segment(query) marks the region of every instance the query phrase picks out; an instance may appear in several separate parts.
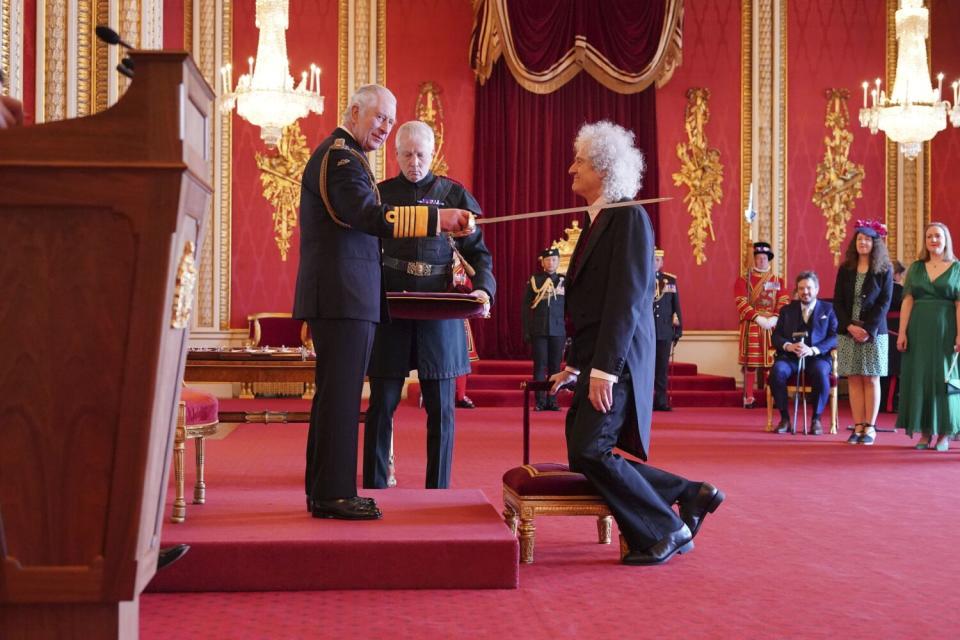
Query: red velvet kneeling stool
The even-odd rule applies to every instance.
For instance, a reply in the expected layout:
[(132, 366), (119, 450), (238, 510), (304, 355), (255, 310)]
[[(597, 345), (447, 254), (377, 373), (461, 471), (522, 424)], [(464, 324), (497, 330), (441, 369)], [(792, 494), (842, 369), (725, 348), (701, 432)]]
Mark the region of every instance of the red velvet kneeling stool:
[(216, 433), (219, 423), (218, 417), (219, 405), (216, 396), (183, 386), (181, 390), (181, 399), (179, 404), (174, 445), (174, 466), (176, 485), (176, 492), (171, 521), (178, 524), (185, 520), (186, 506), (184, 495), (184, 455), (186, 439), (195, 439), (196, 477), (193, 504), (201, 504), (205, 503), (204, 452), (205, 438)]
[(507, 470), (503, 476), (504, 519), (515, 535), (519, 532), (521, 562), (532, 564), (535, 538), (535, 516), (540, 515), (585, 515), (597, 517), (598, 541), (602, 544), (609, 544), (611, 540), (612, 518), (611, 513), (603, 498), (596, 493), (591, 483), (582, 474), (570, 471), (567, 465), (556, 463), (541, 463), (529, 464), (529, 404), (531, 391), (548, 390), (552, 384), (548, 381), (522, 383), (524, 391), (524, 465)]

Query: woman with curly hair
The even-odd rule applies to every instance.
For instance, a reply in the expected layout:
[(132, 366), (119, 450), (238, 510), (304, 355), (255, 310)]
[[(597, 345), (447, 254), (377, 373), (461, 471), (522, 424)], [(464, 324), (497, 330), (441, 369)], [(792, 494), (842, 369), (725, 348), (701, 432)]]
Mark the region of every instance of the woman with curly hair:
[(896, 346), (903, 355), (901, 374), (901, 388), (897, 426), (904, 428), (910, 437), (918, 430), (923, 434), (915, 449), (929, 449), (933, 443), (933, 438), (937, 435), (936, 451), (948, 451), (950, 436), (960, 432), (960, 395), (947, 395), (945, 380), (960, 347), (959, 321), (960, 311), (960, 269), (952, 249), (952, 241), (948, 228), (942, 222), (930, 222), (924, 232), (925, 243), (918, 260), (909, 267), (904, 286), (900, 331)]
[(891, 264), (885, 243), (886, 227), (878, 221), (857, 221), (853, 237), (847, 247), (844, 261), (837, 273), (833, 303), (838, 322), (838, 374), (847, 377), (851, 410), (855, 426), (854, 431), (847, 443), (871, 445), (876, 441), (876, 421), (880, 403), (880, 376), (887, 375), (888, 347), (888, 332), (886, 316), (891, 302), (893, 282)]

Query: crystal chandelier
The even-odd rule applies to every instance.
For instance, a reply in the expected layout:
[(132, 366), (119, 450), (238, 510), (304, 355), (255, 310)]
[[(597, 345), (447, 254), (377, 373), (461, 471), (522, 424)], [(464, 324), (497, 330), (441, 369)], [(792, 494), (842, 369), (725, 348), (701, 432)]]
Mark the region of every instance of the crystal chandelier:
[(320, 68), (311, 63), (309, 74), (303, 71), (299, 85), (295, 89), (293, 79), (290, 75), (285, 35), (289, 20), (289, 0), (256, 0), (256, 26), (259, 31), (257, 56), (248, 58), (249, 72), (240, 76), (235, 90), (231, 92), (232, 82), (232, 65), (228, 64), (221, 68), (222, 98), (221, 110), (228, 112), (236, 106), (238, 115), (261, 129), (261, 137), (269, 148), (277, 147), (283, 128), (312, 112), (323, 114), (324, 97), (320, 95)]
[(938, 86), (935, 90), (931, 84), (926, 44), (929, 26), (929, 13), (921, 0), (901, 0), (895, 17), (898, 52), (894, 86), (890, 96), (881, 87), (881, 80), (877, 77), (874, 88), (870, 90), (871, 102), (869, 108), (867, 99), (869, 83), (863, 82), (863, 107), (859, 113), (860, 124), (876, 134), (878, 130), (884, 131), (889, 139), (899, 143), (899, 149), (906, 158), (915, 159), (919, 153), (923, 142), (931, 140), (937, 132), (945, 129), (948, 114), (953, 127), (960, 127), (960, 107), (958, 103), (959, 81), (953, 83), (953, 107), (942, 98), (943, 73), (938, 74)]

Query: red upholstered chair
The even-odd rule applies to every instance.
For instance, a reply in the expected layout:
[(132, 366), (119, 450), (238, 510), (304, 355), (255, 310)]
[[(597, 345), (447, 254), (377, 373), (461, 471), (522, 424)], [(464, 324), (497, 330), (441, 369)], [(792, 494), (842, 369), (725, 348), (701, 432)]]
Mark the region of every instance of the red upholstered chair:
[(504, 519), (515, 535), (519, 533), (521, 562), (532, 563), (535, 539), (535, 517), (539, 515), (585, 515), (597, 517), (598, 540), (602, 545), (611, 543), (612, 515), (603, 498), (597, 494), (588, 480), (581, 474), (570, 471), (567, 465), (558, 463), (529, 463), (529, 412), (531, 391), (548, 390), (552, 384), (548, 381), (529, 381), (521, 384), (524, 391), (523, 446), (523, 465), (508, 470), (503, 476)]
[(293, 319), (290, 313), (273, 312), (248, 315), (249, 345), (253, 347), (298, 347), (302, 345), (312, 349), (312, 341), (309, 336), (309, 329), (307, 323), (301, 320)]
[(176, 493), (171, 520), (175, 523), (181, 523), (185, 520), (186, 506), (184, 495), (184, 456), (186, 440), (195, 439), (196, 475), (193, 504), (203, 504), (205, 499), (204, 461), (205, 455), (205, 438), (216, 433), (218, 426), (218, 399), (210, 394), (186, 387), (182, 387), (176, 425), (174, 449), (174, 466), (176, 486)]

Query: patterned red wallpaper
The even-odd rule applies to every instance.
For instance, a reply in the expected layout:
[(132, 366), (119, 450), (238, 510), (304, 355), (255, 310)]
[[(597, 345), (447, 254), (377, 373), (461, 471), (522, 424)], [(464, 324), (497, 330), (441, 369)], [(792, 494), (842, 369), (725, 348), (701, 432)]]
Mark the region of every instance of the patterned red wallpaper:
[(787, 208), (788, 284), (799, 270), (814, 269), (821, 278), (821, 297), (832, 297), (836, 271), (826, 238), (826, 223), (820, 210), (812, 201), (816, 176), (816, 166), (824, 156), (826, 100), (824, 93), (827, 88), (847, 88), (850, 92), (848, 106), (854, 138), (849, 157), (855, 163), (864, 165), (863, 198), (857, 199), (848, 228), (848, 234), (857, 217), (884, 217), (884, 136), (874, 136), (859, 126), (858, 111), (862, 104), (862, 81), (883, 75), (884, 65), (885, 33), (885, 5), (877, 0), (795, 0), (787, 4), (788, 27)]
[[(665, 270), (677, 274), (683, 307), (685, 329), (733, 329), (737, 325), (732, 293), (739, 263), (740, 175), (740, 34), (741, 2), (737, 0), (698, 0), (686, 3), (683, 42), (683, 63), (668, 84), (657, 92), (658, 158), (647, 161), (660, 163), (659, 182), (661, 195), (674, 197), (672, 201), (660, 205), (660, 236), (657, 244), (665, 250)], [(707, 87), (710, 91), (710, 119), (705, 128), (708, 145), (719, 149), (723, 171), (723, 200), (713, 208), (712, 218), (716, 241), (707, 241), (705, 248), (706, 262), (696, 265), (687, 235), (691, 219), (683, 199), (688, 189), (673, 186), (672, 174), (679, 170), (680, 164), (676, 152), (677, 144), (688, 140), (683, 126), (687, 91), (690, 87)]]
[[(295, 230), (287, 260), (282, 260), (274, 239), (271, 205), (263, 196), (255, 155), (266, 151), (258, 129), (234, 114), (233, 142), (231, 328), (245, 328), (247, 315), (259, 312), (287, 312), (291, 311), (299, 254), (299, 229)], [(325, 112), (321, 115), (312, 114), (299, 122), (310, 148), (316, 146), (337, 124), (337, 99), (338, 1), (324, 0), (314, 2), (291, 2), (287, 45), (291, 73), (299, 83), (300, 72), (314, 62), (322, 68), (321, 90), (325, 96)], [(234, 81), (248, 68), (247, 57), (256, 55), (258, 33), (255, 27), (254, 0), (240, 0), (234, 3)]]
[[(398, 124), (415, 118), (415, 105), (421, 83), (431, 81), (440, 86), (445, 122), (443, 154), (449, 166), (448, 176), (470, 187), (473, 173), (473, 143), (475, 96), (474, 76), (469, 64), (469, 47), (473, 18), (470, 2), (443, 0), (405, 0), (387, 3), (387, 85), (398, 98)], [(387, 176), (399, 174), (395, 157), (395, 134), (388, 141)]]
[[(931, 144), (931, 219), (945, 222), (951, 230), (956, 252), (960, 236), (960, 182), (956, 178), (956, 164), (960, 159), (960, 130), (954, 128), (948, 123), (946, 130), (937, 134)], [(934, 78), (939, 71), (944, 73), (944, 96), (953, 103), (952, 81), (960, 80), (960, 49), (957, 45), (957, 32), (960, 27), (960, 4), (954, 0), (928, 0), (931, 19), (931, 71)]]

